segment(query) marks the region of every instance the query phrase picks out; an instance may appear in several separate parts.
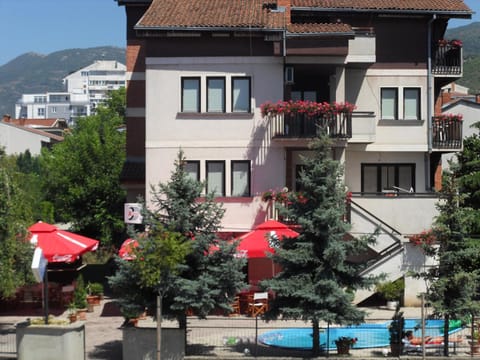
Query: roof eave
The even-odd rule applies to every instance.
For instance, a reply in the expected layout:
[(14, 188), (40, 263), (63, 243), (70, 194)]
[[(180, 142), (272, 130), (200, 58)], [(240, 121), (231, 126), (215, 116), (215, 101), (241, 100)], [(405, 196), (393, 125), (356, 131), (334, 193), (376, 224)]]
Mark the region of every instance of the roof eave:
[(267, 32), (276, 32), (283, 31), (283, 28), (276, 28), (254, 27), (221, 27), (213, 26), (211, 27), (199, 26), (145, 26), (136, 25), (133, 30), (140, 31), (174, 31), (193, 31), (197, 32), (226, 31), (241, 31), (250, 32), (254, 31)]
[(451, 17), (454, 17), (470, 19), (472, 17), (473, 11), (459, 11), (437, 10), (410, 10), (388, 9), (368, 9), (346, 8), (333, 8), (311, 7), (292, 7), (291, 9), (292, 11), (323, 12), (343, 12), (370, 13), (393, 14), (406, 14), (410, 15), (414, 14), (419, 15), (447, 15)]
[(288, 37), (333, 37), (331, 36), (338, 37), (345, 37), (354, 38), (356, 33), (352, 32), (331, 32), (311, 33), (297, 33), (287, 32), (286, 35)]

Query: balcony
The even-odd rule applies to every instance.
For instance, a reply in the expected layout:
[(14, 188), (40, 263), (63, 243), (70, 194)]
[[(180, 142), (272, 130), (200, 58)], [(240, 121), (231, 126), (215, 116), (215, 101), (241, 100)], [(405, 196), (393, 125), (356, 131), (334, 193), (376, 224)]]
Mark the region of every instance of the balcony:
[(442, 76), (446, 76), (461, 77), (463, 72), (463, 53), (460, 40), (445, 41), (447, 40), (440, 40), (438, 45), (433, 51), (434, 56), (432, 60), (432, 74)]
[(312, 138), (317, 136), (322, 129), (332, 138), (343, 139), (347, 139), (352, 137), (352, 115), (349, 113), (310, 115), (299, 113), (292, 113), (288, 114), (281, 114), (268, 117), (272, 128), (273, 138)]
[(462, 127), (463, 123), (460, 115), (442, 115), (433, 117), (432, 126), (432, 147), (435, 149), (449, 149), (460, 150), (462, 147)]
[(354, 28), (355, 32), (355, 37), (349, 40), (348, 45), (348, 54), (346, 62), (349, 63), (374, 63), (376, 60), (376, 39), (375, 34), (373, 28)]

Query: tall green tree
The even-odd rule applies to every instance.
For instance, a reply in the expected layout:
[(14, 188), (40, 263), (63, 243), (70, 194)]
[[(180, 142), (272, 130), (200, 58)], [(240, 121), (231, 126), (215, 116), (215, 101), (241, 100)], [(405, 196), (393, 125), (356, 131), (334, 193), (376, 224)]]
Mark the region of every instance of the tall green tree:
[(27, 240), (27, 228), (33, 223), (32, 212), (32, 205), (29, 201), (28, 188), (22, 187), (26, 180), (27, 176), (19, 171), (16, 165), (16, 158), (13, 156), (6, 156), (4, 152), (0, 152), (0, 270), (0, 297), (5, 298), (13, 296), (17, 288), (34, 280), (30, 269), (33, 253), (33, 248)]
[(465, 212), (462, 206), (464, 197), (459, 191), (458, 179), (455, 173), (455, 165), (451, 164), (454, 171), (448, 173), (444, 176), (441, 193), (441, 198), (437, 205), (439, 214), (434, 223), (433, 232), (436, 238), (436, 244), (430, 247), (430, 254), (434, 255), (438, 265), (431, 268), (426, 272), (425, 277), (430, 285), (426, 298), (430, 302), (436, 313), (443, 316), (445, 320), (444, 329), (445, 344), (444, 349), (444, 355), (448, 356), (448, 323), (451, 318), (465, 318), (470, 315), (480, 313), (479, 293), (480, 287), (480, 254), (479, 247), (472, 242), (468, 240), (468, 236)]
[(151, 205), (154, 210), (150, 215), (167, 230), (182, 234), (184, 242), (191, 243), (191, 251), (186, 257), (184, 264), (180, 268), (171, 291), (164, 295), (170, 312), (176, 315), (181, 327), (186, 327), (185, 315), (187, 308), (200, 317), (204, 317), (217, 307), (229, 311), (233, 296), (244, 286), (242, 268), (245, 260), (235, 257), (236, 249), (236, 244), (229, 244), (218, 239), (217, 234), (224, 211), (220, 203), (215, 202), (213, 194), (202, 195), (205, 184), (189, 177), (184, 168), (185, 162), (184, 153), (180, 150), (169, 183), (161, 183), (151, 187), (152, 198)]
[(358, 289), (372, 287), (377, 279), (373, 277), (363, 277), (358, 273), (365, 265), (348, 261), (348, 255), (361, 253), (367, 250), (369, 244), (376, 240), (372, 237), (348, 240), (344, 238), (350, 226), (342, 220), (345, 210), (346, 191), (341, 178), (342, 169), (339, 163), (331, 158), (332, 144), (327, 135), (321, 135), (311, 143), (312, 156), (303, 158), (304, 167), (299, 179), (302, 189), (302, 194), (290, 194), (287, 206), (280, 206), (280, 213), (299, 226), (300, 235), (296, 238), (285, 238), (278, 243), (278, 247), (272, 259), (281, 266), (282, 271), (272, 279), (263, 281), (262, 286), (275, 292), (267, 317), (274, 318), (300, 319), (312, 322), (313, 342), (312, 352), (315, 357), (320, 352), (319, 334), (319, 321), (337, 324), (355, 324), (363, 321), (365, 313), (352, 304), (353, 292)]
[(72, 230), (100, 240), (102, 245), (111, 244), (113, 238), (118, 242), (124, 237), (123, 206), (125, 199), (125, 191), (121, 188), (119, 179), (125, 157), (125, 133), (119, 130), (124, 121), (118, 101), (123, 101), (123, 109), (125, 105), (124, 98), (113, 92), (114, 98), (108, 103), (111, 107), (100, 106), (94, 115), (79, 119), (70, 134), (66, 135), (64, 141), (54, 145), (52, 150), (43, 150), (41, 160), (41, 170), (44, 188), (48, 200), (54, 204), (56, 220), (73, 223)]
[[(465, 197), (462, 207), (465, 208), (465, 215), (468, 219), (468, 231), (473, 235), (480, 236), (480, 138), (478, 134), (473, 134), (473, 135), (465, 139), (463, 143), (463, 151), (457, 154), (458, 166), (455, 171), (459, 181), (459, 190)], [(480, 130), (480, 122), (478, 122), (472, 126)]]

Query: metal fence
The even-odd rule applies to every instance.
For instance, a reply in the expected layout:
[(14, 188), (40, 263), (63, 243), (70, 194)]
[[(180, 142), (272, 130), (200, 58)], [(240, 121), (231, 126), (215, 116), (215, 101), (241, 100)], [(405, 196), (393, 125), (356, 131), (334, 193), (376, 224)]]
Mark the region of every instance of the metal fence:
[[(187, 326), (187, 340), (186, 355), (227, 358), (245, 355), (263, 357), (309, 357), (312, 351), (300, 348), (304, 343), (311, 339), (310, 324), (302, 321), (277, 321), (267, 322), (259, 318), (239, 317), (210, 317), (204, 321), (190, 317)], [(391, 319), (369, 319), (360, 329), (356, 327), (347, 328), (347, 334), (357, 338), (357, 342), (350, 350), (351, 356), (366, 357), (384, 357), (389, 355), (390, 349), (388, 331), (388, 325)], [(470, 327), (457, 328), (455, 333), (448, 335), (452, 342), (448, 345), (450, 355), (471, 356), (469, 343)], [(320, 340), (323, 356), (337, 356), (335, 341), (339, 334), (335, 326), (327, 328), (324, 324), (321, 328)], [(426, 355), (443, 355), (443, 344), (436, 344), (426, 344), (425, 349)], [(404, 355), (422, 355), (422, 346), (412, 346), (404, 349)], [(434, 334), (439, 331), (440, 327), (430, 328), (426, 326), (425, 334)], [(416, 334), (419, 334), (421, 321), (416, 319), (418, 323)], [(277, 344), (278, 339), (282, 340)]]
[(16, 331), (15, 324), (11, 323), (0, 323), (0, 358), (16, 358)]

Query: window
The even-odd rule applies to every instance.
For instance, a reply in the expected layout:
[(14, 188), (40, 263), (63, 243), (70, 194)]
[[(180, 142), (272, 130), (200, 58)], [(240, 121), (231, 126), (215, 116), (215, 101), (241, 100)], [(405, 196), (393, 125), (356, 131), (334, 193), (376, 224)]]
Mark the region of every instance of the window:
[(222, 78), (216, 77), (207, 78), (207, 112), (225, 112), (225, 78), (221, 77)]
[(378, 192), (391, 191), (408, 192), (415, 189), (415, 164), (362, 164), (361, 173), (362, 180), (361, 187), (361, 192)]
[(51, 113), (56, 113), (57, 111), (57, 107), (56, 106), (52, 106), (50, 109)]
[(182, 95), (181, 112), (200, 112), (200, 78), (196, 77), (197, 78), (182, 78), (181, 83), (182, 91)]
[(381, 88), (381, 119), (386, 120), (397, 120), (398, 118), (397, 104), (398, 92), (397, 88)]
[(206, 161), (206, 169), (207, 179), (206, 177), (207, 185), (207, 193), (212, 193), (216, 196), (225, 196), (225, 161)]
[(45, 109), (43, 108), (38, 108), (37, 111), (37, 116), (44, 116), (45, 114)]
[(231, 196), (244, 197), (250, 197), (250, 161), (231, 161), (231, 183), (232, 181), (231, 190)]
[(233, 77), (232, 80), (232, 107), (231, 105), (232, 112), (244, 112), (248, 113), (251, 111), (250, 106), (251, 90), (250, 81), (250, 77)]
[(184, 167), (184, 169), (188, 177), (196, 181), (200, 181), (200, 161), (186, 161)]
[(293, 101), (297, 101), (299, 100), (316, 102), (317, 100), (317, 92), (315, 91), (292, 91), (291, 94), (291, 98)]
[(420, 120), (420, 88), (404, 88), (404, 119), (411, 120)]

